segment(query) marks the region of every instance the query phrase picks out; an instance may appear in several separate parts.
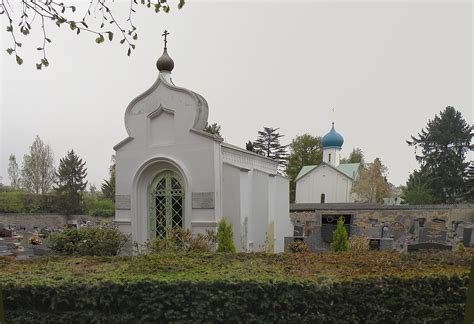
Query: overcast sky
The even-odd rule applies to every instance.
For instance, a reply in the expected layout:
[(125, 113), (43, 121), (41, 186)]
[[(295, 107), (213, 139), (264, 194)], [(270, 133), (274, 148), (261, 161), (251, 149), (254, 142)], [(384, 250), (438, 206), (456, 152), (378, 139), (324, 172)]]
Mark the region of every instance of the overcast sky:
[[(422, 129), (428, 121), (450, 104), (460, 111), (468, 122), (473, 122), (473, 6), (470, 1), (459, 2), (382, 3), (368, 2), (240, 2), (199, 2), (188, 0), (183, 10), (172, 10), (170, 14), (157, 14), (144, 7), (137, 8), (135, 19), (139, 35), (136, 49), (130, 58), (126, 56), (126, 48), (116, 42), (97, 45), (92, 35), (82, 34), (78, 37), (66, 27), (60, 29), (51, 24), (47, 27), (53, 42), (48, 49), (49, 68), (37, 72), (34, 65), (40, 56), (35, 48), (41, 45), (41, 30), (37, 28), (23, 43), (22, 52), (24, 64), (19, 67), (4, 50), (11, 45), (4, 25), (0, 34), (1, 49), (0, 174), (8, 184), (7, 168), (9, 155), (14, 153), (20, 162), (37, 134), (53, 148), (57, 162), (72, 148), (87, 162), (89, 182), (98, 185), (106, 178), (114, 145), (126, 137), (123, 116), (128, 103), (152, 84), (158, 75), (155, 63), (162, 52), (162, 31), (167, 28), (170, 32), (168, 50), (176, 64), (172, 76), (175, 84), (192, 90), (204, 96), (209, 104), (209, 121), (221, 124), (223, 136), (227, 142), (244, 147), (246, 141), (255, 139), (258, 131), (264, 126), (279, 127), (286, 145), (297, 135), (306, 133), (321, 136), (328, 132), (333, 121), (345, 140), (341, 156), (347, 156), (354, 147), (361, 148), (369, 161), (378, 156), (389, 169), (389, 180), (396, 185), (404, 184), (409, 173), (417, 167), (413, 148), (407, 146), (405, 140)], [(113, 6), (124, 15), (129, 4), (118, 1)]]

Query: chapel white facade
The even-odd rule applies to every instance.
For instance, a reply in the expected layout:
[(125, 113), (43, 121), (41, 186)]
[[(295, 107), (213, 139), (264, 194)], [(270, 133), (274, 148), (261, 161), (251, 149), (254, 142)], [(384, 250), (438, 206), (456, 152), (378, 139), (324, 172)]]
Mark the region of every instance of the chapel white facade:
[(176, 86), (170, 76), (175, 64), (168, 54), (165, 41), (164, 54), (156, 61), (159, 73), (156, 81), (149, 89), (134, 99), (128, 106), (125, 113), (125, 126), (129, 136), (114, 147), (116, 154), (116, 211), (115, 222), (123, 232), (131, 234), (132, 240), (141, 243), (158, 236), (166, 236), (171, 229), (178, 226), (191, 229), (194, 234), (208, 230), (217, 230), (217, 224), (223, 216), (233, 225), (234, 243), (238, 251), (263, 251), (280, 252), (284, 250), (283, 238), (293, 232), (289, 217), (289, 180), (277, 173), (278, 165), (275, 161), (226, 143), (220, 137), (204, 132), (208, 119), (208, 104), (202, 96), (192, 91)]
[(303, 166), (296, 179), (296, 190), (295, 203), (341, 203), (354, 202), (356, 197), (352, 192), (352, 187), (358, 175), (360, 163), (340, 163), (340, 154), (344, 141), (343, 136), (336, 132), (333, 122), (331, 130), (322, 138), (323, 156), (322, 163), (318, 165)]

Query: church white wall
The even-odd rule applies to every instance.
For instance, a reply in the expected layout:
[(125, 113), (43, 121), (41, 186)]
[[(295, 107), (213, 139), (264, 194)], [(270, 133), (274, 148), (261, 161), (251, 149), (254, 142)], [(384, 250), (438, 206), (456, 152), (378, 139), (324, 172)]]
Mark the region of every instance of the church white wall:
[(275, 186), (275, 190), (277, 199), (275, 200), (274, 211), (274, 252), (278, 253), (284, 251), (284, 236), (291, 236), (293, 232), (293, 226), (290, 221), (289, 214), (289, 180), (286, 178), (281, 176), (277, 176), (274, 178)]
[(322, 165), (313, 170), (298, 181), (296, 185), (296, 194), (295, 203), (321, 203), (321, 194), (325, 193), (325, 203), (346, 202), (351, 202), (352, 200), (351, 192), (352, 180), (328, 166)]
[(269, 174), (256, 170), (251, 171), (252, 183), (251, 212), (248, 223), (248, 231), (249, 251), (264, 251), (266, 244), (266, 234), (268, 226), (269, 204)]
[[(143, 95), (133, 101), (126, 110), (125, 123), (130, 138), (116, 146), (116, 194), (122, 201), (128, 201), (128, 206), (117, 206), (116, 221), (120, 228), (132, 232), (132, 239), (142, 243), (148, 238), (149, 217), (148, 204), (148, 186), (161, 171), (170, 170), (177, 172), (186, 182), (185, 194), (184, 219), (185, 227), (190, 228), (195, 232), (203, 232), (206, 228), (215, 229), (215, 225), (222, 213), (221, 207), (222, 203), (221, 189), (222, 161), (220, 143), (208, 135), (194, 131), (194, 127), (204, 127), (207, 116), (207, 105), (203, 98), (189, 91), (166, 83), (161, 76), (156, 83)], [(192, 193), (210, 193), (214, 195), (214, 208), (209, 209), (192, 208)]]
[(240, 251), (249, 251), (248, 230), (248, 225), (249, 219), (251, 215), (251, 197), (253, 196), (253, 192), (251, 174), (248, 170), (241, 170), (240, 173), (240, 225), (241, 230), (240, 243)]
[(236, 250), (241, 251), (241, 201), (241, 173), (240, 169), (228, 164), (224, 164), (223, 167), (222, 187), (223, 201), (223, 213), (222, 217), (232, 224), (233, 232), (233, 239)]

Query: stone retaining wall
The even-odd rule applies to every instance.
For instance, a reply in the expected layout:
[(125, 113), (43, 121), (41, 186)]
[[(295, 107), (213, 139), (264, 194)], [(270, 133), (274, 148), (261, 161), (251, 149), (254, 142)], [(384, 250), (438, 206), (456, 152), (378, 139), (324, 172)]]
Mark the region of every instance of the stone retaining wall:
[(86, 215), (73, 215), (69, 216), (58, 214), (51, 214), (29, 213), (0, 213), (0, 223), (6, 226), (10, 224), (17, 224), (21, 226), (26, 226), (30, 225), (34, 227), (60, 227), (65, 226), (69, 223), (75, 224), (87, 221), (91, 221), (97, 223), (103, 220), (109, 221), (113, 221), (113, 217), (109, 218), (101, 217), (94, 217)]

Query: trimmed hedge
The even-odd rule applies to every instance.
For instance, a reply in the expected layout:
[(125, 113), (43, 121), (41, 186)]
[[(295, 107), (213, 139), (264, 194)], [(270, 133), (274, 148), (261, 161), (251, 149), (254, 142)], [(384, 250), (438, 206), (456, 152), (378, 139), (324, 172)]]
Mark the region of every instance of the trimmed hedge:
[(59, 202), (59, 196), (52, 194), (42, 194), (44, 195), (21, 192), (0, 192), (0, 212), (7, 213), (60, 213)]
[(70, 282), (64, 282), (56, 286), (43, 285), (17, 286), (10, 283), (4, 287), (6, 318), (7, 323), (132, 323), (201, 322), (264, 323), (295, 322), (329, 323), (416, 323), (420, 322), (457, 323), (462, 322), (468, 283), (468, 276), (439, 276), (406, 279), (394, 278), (374, 278), (326, 284), (322, 283), (299, 283), (242, 281), (238, 282), (206, 281), (134, 281), (122, 283), (103, 282), (87, 285)]

